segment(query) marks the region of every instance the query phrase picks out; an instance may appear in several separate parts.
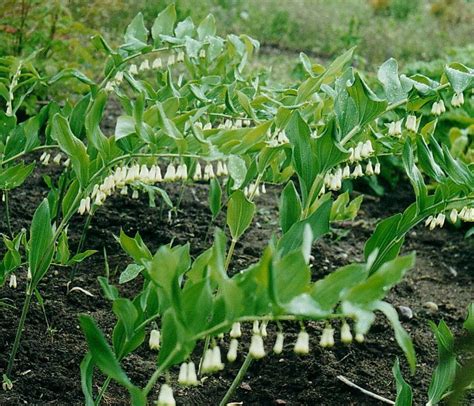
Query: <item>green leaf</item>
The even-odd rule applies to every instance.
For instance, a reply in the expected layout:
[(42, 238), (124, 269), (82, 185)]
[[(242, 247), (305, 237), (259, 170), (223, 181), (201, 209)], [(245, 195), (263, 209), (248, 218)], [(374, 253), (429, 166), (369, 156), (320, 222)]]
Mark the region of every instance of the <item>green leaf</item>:
[(87, 315), (80, 315), (79, 318), (81, 327), (85, 335), (92, 358), (95, 363), (105, 375), (109, 376), (116, 381), (127, 388), (133, 387), (132, 385), (119, 363), (110, 347), (107, 343), (103, 334), (97, 326), (93, 318)]
[(94, 81), (93, 81), (84, 74), (76, 69), (72, 68), (67, 68), (62, 70), (48, 80), (48, 85), (51, 85), (63, 79), (74, 78), (86, 84), (91, 86), (95, 86), (96, 85)]
[(90, 161), (85, 147), (81, 140), (75, 137), (72, 132), (66, 119), (57, 113), (53, 118), (53, 121), (51, 133), (53, 138), (57, 141), (62, 150), (66, 153), (71, 160), (72, 167), (82, 187), (86, 186), (89, 179), (89, 171)]
[(283, 255), (302, 246), (305, 227), (306, 225), (310, 226), (313, 238), (313, 242), (329, 231), (329, 220), (332, 202), (329, 200), (321, 204), (316, 211), (315, 211), (307, 218), (298, 222), (293, 224), (287, 232), (283, 235), (278, 244), (278, 249), (281, 253)]
[(290, 180), (282, 191), (280, 199), (280, 206), (279, 210), (280, 214), (280, 225), (282, 229), (282, 233), (284, 234), (299, 220), (301, 215), (302, 209), (300, 198), (296, 190), (294, 183)]
[(176, 19), (176, 14), (175, 5), (176, 4), (172, 3), (159, 13), (153, 24), (151, 31), (155, 46), (156, 48), (160, 43), (160, 35), (166, 35), (170, 36), (174, 34), (173, 33), (174, 26)]
[(307, 289), (311, 280), (311, 274), (309, 268), (301, 251), (294, 251), (285, 256), (274, 265), (273, 272), (274, 286), (279, 303), (288, 303), (295, 297), (306, 292)]
[(414, 373), (416, 368), (416, 357), (415, 352), (412, 341), (410, 337), (406, 331), (400, 323), (397, 312), (392, 305), (386, 302), (381, 301), (377, 301), (372, 308), (379, 310), (384, 313), (384, 314), (390, 322), (394, 330), (397, 343), (404, 352), (408, 362), (410, 366), (411, 372)]
[(397, 396), (395, 402), (395, 406), (412, 406), (413, 399), (413, 395), (411, 387), (407, 383), (403, 378), (402, 374), (401, 374), (399, 362), (398, 358), (397, 358), (392, 369), (392, 372), (394, 376), (396, 381), (397, 391)]
[(397, 258), (385, 263), (365, 281), (349, 290), (345, 295), (344, 300), (354, 303), (367, 303), (381, 299), (385, 296), (390, 288), (401, 280), (405, 273), (414, 266), (415, 260), (415, 253), (409, 255)]
[(416, 198), (417, 204), (417, 208), (420, 212), (426, 207), (427, 191), (422, 174), (417, 167), (414, 162), (414, 158), (410, 140), (408, 138), (404, 145), (403, 156), (403, 162), (405, 170), (415, 191)]
[(453, 350), (454, 342), (454, 338), (451, 332), (445, 322), (442, 319), (437, 326), (433, 323), (430, 324), (436, 338), (438, 347), (438, 363), (433, 374), (428, 391), (429, 400), (428, 405), (432, 405), (436, 404), (441, 400), (443, 396), (450, 388), (454, 381), (456, 374), (457, 364), (456, 355)]
[(246, 177), (247, 172), (247, 168), (244, 160), (236, 155), (230, 155), (227, 162), (227, 165), (230, 177), (232, 178), (234, 182), (232, 186), (233, 190), (240, 188), (244, 181)]
[(92, 387), (94, 367), (94, 364), (92, 360), (92, 356), (90, 352), (88, 352), (83, 359), (80, 365), (81, 377), (81, 386), (82, 390), (85, 400), (85, 406), (94, 406), (94, 401)]
[(125, 42), (124, 48), (131, 50), (137, 51), (147, 47), (147, 43), (149, 31), (145, 26), (144, 19), (142, 13), (138, 13), (127, 27), (124, 38)]
[(336, 270), (315, 283), (311, 290), (310, 294), (322, 309), (331, 310), (341, 299), (347, 290), (365, 280), (368, 274), (367, 267), (363, 264), (350, 264)]
[(474, 73), (470, 69), (463, 65), (459, 63), (453, 63), (448, 66), (446, 66), (445, 71), (447, 77), (454, 91), (459, 94), (466, 90), (474, 85)]
[(215, 36), (216, 32), (216, 24), (214, 16), (210, 13), (207, 17), (202, 20), (197, 29), (198, 37), (201, 42), (207, 38), (205, 37), (212, 36), (210, 37)]
[(134, 263), (127, 265), (126, 269), (120, 274), (119, 280), (119, 284), (123, 284), (128, 282), (136, 278), (141, 272), (144, 268), (144, 266), (143, 265), (133, 264)]
[(34, 162), (27, 165), (21, 163), (4, 169), (0, 169), (0, 189), (5, 190), (9, 190), (14, 189), (22, 185), (27, 178), (32, 172), (35, 166)]
[(117, 298), (113, 303), (113, 310), (119, 321), (123, 324), (125, 332), (125, 337), (128, 342), (133, 336), (135, 332), (134, 326), (138, 316), (138, 312), (133, 304), (129, 299), (123, 298)]
[(363, 126), (371, 121), (384, 112), (387, 106), (387, 101), (379, 99), (370, 89), (366, 83), (362, 79), (358, 73), (354, 73), (354, 78), (355, 76), (354, 82), (347, 90), (351, 98), (353, 99), (357, 113), (358, 121), (359, 126)]
[(231, 195), (228, 203), (227, 218), (227, 224), (229, 227), (231, 235), (234, 240), (238, 240), (240, 237), (251, 224), (256, 209), (255, 204), (247, 199), (242, 191), (238, 190)]
[(303, 195), (306, 196), (311, 188), (311, 186), (317, 174), (317, 162), (315, 158), (314, 145), (314, 140), (311, 139), (311, 133), (308, 125), (303, 119), (298, 111), (294, 111), (286, 128), (286, 133), (292, 145), (293, 150), (292, 161), (294, 168), (298, 175), (302, 188)]
[(117, 118), (117, 120), (115, 130), (115, 140), (119, 140), (132, 134), (136, 133), (135, 125), (135, 121), (133, 117), (129, 116), (122, 115)]
[(99, 285), (100, 285), (104, 295), (107, 299), (112, 301), (116, 300), (119, 296), (119, 293), (117, 288), (113, 285), (109, 284), (109, 282), (107, 278), (100, 276), (98, 277)]
[(32, 276), (32, 285), (36, 286), (49, 268), (54, 252), (54, 239), (53, 230), (51, 226), (51, 221), (49, 205), (47, 199), (44, 199), (35, 212), (32, 221), (31, 226), (29, 246), (29, 257), (28, 255), (29, 264)]
[(466, 329), (469, 333), (474, 334), (474, 303), (471, 303), (468, 307), (467, 313), (468, 312), (466, 319), (463, 325), (464, 329)]
[(213, 178), (210, 182), (209, 195), (209, 205), (212, 215), (214, 221), (220, 211), (221, 205), (221, 200), (222, 192), (219, 181), (217, 179)]
[(399, 77), (398, 70), (398, 63), (394, 58), (390, 58), (385, 62), (381, 65), (378, 71), (378, 79), (383, 85), (385, 92), (386, 97), (388, 101), (392, 103), (400, 101), (406, 98), (408, 93), (403, 87)]

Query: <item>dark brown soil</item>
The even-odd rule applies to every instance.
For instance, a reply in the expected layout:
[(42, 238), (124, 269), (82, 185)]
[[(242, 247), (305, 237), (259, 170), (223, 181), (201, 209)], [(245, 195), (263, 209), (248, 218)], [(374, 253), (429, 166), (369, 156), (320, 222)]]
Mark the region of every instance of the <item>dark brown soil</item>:
[[(402, 282), (390, 292), (387, 300), (396, 306), (402, 305), (412, 308), (414, 318), (402, 322), (413, 338), (418, 358), (418, 368), (415, 376), (410, 378), (403, 356), (394, 339), (391, 329), (382, 317), (378, 318), (364, 344), (344, 346), (339, 343), (332, 350), (323, 350), (316, 344), (322, 325), (309, 323), (312, 351), (308, 357), (297, 357), (292, 351), (296, 328), (289, 324), (285, 352), (280, 356), (270, 355), (251, 366), (233, 400), (249, 405), (374, 405), (383, 404), (340, 382), (336, 376), (342, 375), (360, 386), (393, 400), (396, 392), (391, 370), (396, 356), (400, 357), (404, 373), (414, 387), (417, 406), (424, 404), (431, 374), (436, 361), (436, 345), (427, 321), (444, 319), (455, 333), (460, 333), (467, 305), (474, 299), (473, 241), (463, 239), (464, 231), (447, 228), (431, 232), (420, 226), (408, 235), (404, 248), (404, 252), (417, 251), (417, 265)], [(87, 247), (100, 251), (80, 266), (74, 284), (93, 293), (93, 298), (76, 291), (66, 294), (69, 270), (62, 268), (52, 269), (40, 285), (51, 328), (48, 332), (43, 314), (37, 302), (32, 305), (15, 365), (13, 391), (0, 393), (0, 405), (36, 404), (41, 405), (82, 405), (83, 399), (80, 384), (79, 365), (87, 348), (76, 317), (81, 313), (91, 314), (108, 334), (115, 322), (110, 303), (102, 295), (96, 278), (104, 273), (103, 246), (107, 250), (113, 281), (118, 284), (118, 276), (129, 261), (114, 239), (121, 227), (129, 234), (138, 231), (151, 248), (173, 241), (178, 244), (190, 241), (193, 256), (208, 247), (213, 228), (207, 206), (207, 186), (202, 185), (192, 189), (187, 187), (179, 212), (169, 224), (166, 209), (149, 208), (145, 198), (138, 201), (120, 197), (111, 198), (94, 219), (89, 234)], [(341, 225), (314, 246), (313, 277), (320, 277), (349, 262), (362, 260), (363, 244), (370, 235), (378, 220), (405, 208), (412, 200), (411, 192), (404, 190), (386, 195), (383, 199), (370, 197), (363, 203), (361, 212), (355, 221)], [(256, 261), (277, 225), (278, 188), (270, 188), (269, 193), (257, 199), (258, 213), (252, 229), (238, 245), (231, 269), (239, 270)], [(23, 300), (26, 269), (18, 273), (19, 285), (15, 291), (5, 286), (0, 291), (0, 299), (14, 305), (16, 309), (2, 309), (0, 316), (0, 372), (6, 368)], [(193, 389), (174, 389), (178, 404), (195, 405), (216, 405), (225, 393), (243, 360), (241, 353), (239, 359), (220, 374), (207, 379), (203, 385)], [(23, 187), (11, 196), (15, 230), (28, 226), (35, 208), (46, 192), (41, 176), (37, 174)], [(124, 367), (134, 383), (143, 386), (154, 370), (155, 356), (143, 345), (135, 354), (124, 361)], [(115, 405), (129, 405), (127, 392), (115, 385), (111, 385), (102, 404)], [(75, 219), (69, 231), (72, 246), (77, 244), (84, 219)], [(138, 292), (140, 280), (120, 286), (121, 294), (131, 297)], [(436, 302), (440, 309), (436, 312), (428, 312), (422, 305), (428, 301)], [(172, 199), (176, 202), (180, 191), (168, 186)], [(271, 347), (274, 337), (271, 325), (267, 344)], [(98, 375), (94, 383), (99, 388), (104, 378)], [(3, 206), (1, 229), (5, 231)], [(150, 399), (157, 399), (158, 386)]]

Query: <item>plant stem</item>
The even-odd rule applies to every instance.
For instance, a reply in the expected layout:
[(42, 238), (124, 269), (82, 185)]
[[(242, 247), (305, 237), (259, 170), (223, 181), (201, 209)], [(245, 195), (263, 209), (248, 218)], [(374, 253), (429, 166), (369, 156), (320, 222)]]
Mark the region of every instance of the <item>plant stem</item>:
[(232, 396), (237, 388), (240, 384), (253, 360), (252, 356), (248, 353), (237, 375), (226, 393), (222, 399), (219, 405), (220, 406), (225, 406)]
[[(80, 253), (82, 251), (87, 235), (87, 231), (90, 225), (91, 221), (93, 217), (93, 213), (92, 212), (88, 214), (88, 215), (85, 222), (81, 236), (76, 252), (76, 255)], [(72, 267), (71, 271), (69, 281), (72, 282), (75, 276), (79, 264), (77, 263)]]
[(232, 239), (231, 244), (228, 251), (225, 263), (225, 270), (227, 271), (231, 261), (237, 241), (236, 239)]
[(96, 406), (100, 405), (101, 400), (107, 389), (111, 381), (111, 376), (107, 377), (105, 381), (99, 392), (98, 396), (95, 401), (94, 404)]
[(3, 192), (4, 194), (5, 211), (6, 217), (6, 221), (9, 235), (11, 236), (9, 237), (13, 237), (13, 233), (11, 223), (10, 213), (9, 198), (9, 194), (8, 190), (4, 190)]
[(203, 349), (201, 360), (199, 364), (198, 371), (198, 375), (201, 375), (201, 372), (202, 362), (209, 347), (210, 343), (210, 335), (206, 335), (204, 344)]
[(23, 330), (26, 318), (29, 308), (31, 301), (32, 295), (32, 291), (30, 286), (28, 286), (26, 295), (22, 310), (22, 311), (18, 327), (17, 328), (15, 339), (8, 363), (6, 375), (9, 377), (12, 371), (15, 357), (18, 350)]
[(142, 392), (143, 392), (144, 396), (146, 397), (151, 390), (162, 373), (167, 369), (169, 365), (171, 360), (173, 359), (177, 352), (178, 352), (182, 349), (180, 348), (175, 348), (168, 356), (166, 359), (153, 374), (145, 387)]

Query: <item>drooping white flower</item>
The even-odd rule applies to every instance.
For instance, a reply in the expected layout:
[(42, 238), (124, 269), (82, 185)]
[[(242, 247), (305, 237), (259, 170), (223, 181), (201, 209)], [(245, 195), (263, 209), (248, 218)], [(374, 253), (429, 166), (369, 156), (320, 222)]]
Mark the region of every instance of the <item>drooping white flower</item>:
[(155, 69), (161, 69), (163, 66), (162, 61), (160, 57), (158, 57), (153, 61), (152, 66), (152, 68)]
[(309, 335), (305, 330), (301, 330), (298, 335), (297, 338), (294, 348), (294, 351), (296, 354), (305, 355), (309, 353)]
[(194, 182), (202, 179), (202, 170), (201, 166), (199, 162), (197, 162), (196, 165), (193, 177)]
[(150, 65), (148, 60), (146, 59), (142, 61), (139, 67), (139, 71), (145, 71), (150, 70)]
[(320, 346), (324, 348), (334, 346), (334, 329), (328, 326), (324, 328), (320, 341)]
[(139, 197), (139, 193), (137, 189), (134, 189), (132, 193), (132, 199), (138, 199)]
[(53, 158), (53, 162), (58, 165), (60, 164), (62, 158), (62, 154), (60, 153), (59, 153)]
[(240, 338), (242, 334), (241, 330), (241, 326), (239, 322), (235, 322), (234, 324), (233, 322), (232, 328), (230, 332), (230, 337), (233, 338)]
[(201, 49), (199, 52), (199, 58), (204, 58), (206, 57), (206, 53), (205, 49)]
[(377, 161), (374, 167), (374, 173), (375, 175), (379, 175), (381, 170), (380, 163)]
[(214, 170), (212, 165), (211, 163), (207, 163), (204, 169), (204, 174), (203, 179), (207, 181), (211, 179), (215, 178)]
[(86, 207), (85, 198), (81, 199), (78, 211), (79, 215), (83, 215), (86, 211)]
[(369, 176), (374, 175), (374, 170), (372, 164), (373, 163), (369, 160), (366, 167), (365, 173)]
[(201, 372), (205, 374), (206, 373), (213, 372), (213, 350), (211, 349), (207, 349), (202, 360), (201, 367)]
[(346, 164), (343, 170), (342, 177), (345, 179), (350, 177), (351, 171), (349, 165)]
[(439, 213), (436, 219), (436, 226), (438, 226), (442, 228), (444, 225), (445, 219), (446, 217), (444, 213)]
[(253, 334), (251, 340), (250, 349), (249, 347), (249, 352), (252, 357), (256, 359), (260, 359), (264, 357), (265, 355), (265, 351), (264, 347), (263, 338), (258, 334)]
[(362, 156), (361, 156), (363, 144), (362, 142), (359, 142), (355, 148), (354, 151), (354, 161), (358, 161), (362, 159)]
[(439, 100), (441, 101), (434, 102), (432, 106), (431, 113), (434, 115), (440, 115), (446, 111), (445, 107), (444, 102), (443, 100)]
[(363, 343), (365, 340), (365, 338), (363, 334), (361, 333), (356, 333), (355, 338), (355, 340), (359, 343)]
[(41, 163), (45, 166), (47, 166), (49, 163), (49, 159), (50, 161), (51, 155), (48, 153), (46, 153), (42, 155), (43, 159), (40, 158)]
[(179, 373), (178, 378), (178, 383), (182, 385), (187, 385), (188, 383), (188, 364), (184, 362), (184, 363), (181, 364)]
[(194, 362), (192, 362), (192, 361), (188, 363), (187, 374), (187, 379), (188, 385), (197, 386), (199, 383), (197, 376), (196, 369)]
[(163, 384), (161, 387), (157, 403), (157, 406), (176, 406), (176, 403), (173, 394), (172, 388), (167, 384)]
[(17, 288), (17, 280), (16, 275), (12, 273), (10, 276), (9, 283), (9, 287), (15, 289)]
[(277, 335), (275, 343), (273, 348), (273, 352), (276, 354), (281, 354), (283, 350), (284, 339), (284, 335), (282, 332), (278, 332)]
[(400, 120), (398, 121), (390, 122), (388, 125), (388, 135), (393, 136), (398, 136), (402, 134), (402, 121), (404, 120)]
[(112, 92), (114, 89), (114, 83), (112, 81), (108, 81), (105, 86), (104, 89), (107, 92)]
[(456, 222), (458, 218), (458, 211), (456, 209), (452, 209), (450, 213), (450, 219), (452, 223), (456, 223)]
[(370, 140), (368, 140), (364, 142), (361, 148), (361, 155), (360, 153), (362, 159), (369, 157), (374, 151), (372, 144)]
[(188, 175), (187, 171), (187, 167), (186, 164), (179, 164), (176, 171), (176, 178), (179, 179), (183, 180), (187, 180)]
[(264, 338), (266, 338), (268, 335), (267, 330), (267, 326), (268, 322), (267, 321), (263, 321), (261, 324), (260, 329), (260, 335)]
[(63, 162), (63, 166), (67, 168), (68, 167), (70, 166), (70, 158), (68, 158)]
[(227, 359), (229, 362), (233, 362), (235, 361), (237, 357), (238, 345), (238, 340), (234, 338), (233, 338), (230, 343), (229, 348), (227, 355)]
[(260, 324), (258, 320), (255, 320), (253, 323), (252, 333), (257, 335), (260, 334)]
[(408, 115), (406, 120), (405, 125), (407, 129), (408, 130), (415, 133), (418, 131), (418, 124), (417, 119), (415, 115)]
[(138, 74), (138, 70), (136, 65), (135, 64), (131, 64), (128, 70), (129, 74), (132, 75), (136, 75)]
[(357, 164), (352, 174), (352, 177), (356, 178), (361, 177), (365, 174), (363, 174), (362, 166), (359, 164)]
[(167, 167), (167, 169), (164, 178), (165, 181), (172, 181), (176, 180), (176, 170), (174, 165), (170, 163)]
[(128, 195), (128, 187), (126, 185), (121, 189), (120, 194), (123, 195)]
[(341, 327), (341, 342), (343, 342), (345, 344), (349, 344), (351, 343), (353, 338), (351, 332), (349, 324), (347, 322), (343, 322), (342, 326)]
[(458, 107), (464, 104), (464, 97), (462, 92), (460, 93), (455, 93), (452, 98), (451, 103), (452, 106), (454, 107)]
[(167, 65), (170, 66), (174, 65), (176, 61), (175, 56), (173, 53), (168, 56)]
[(179, 51), (177, 55), (176, 61), (179, 63), (184, 62), (184, 59), (185, 55), (183, 51)]
[(149, 346), (151, 350), (159, 350), (160, 348), (160, 341), (161, 335), (159, 330), (155, 329), (153, 329), (150, 333), (149, 342)]
[(124, 75), (123, 71), (119, 71), (115, 74), (114, 78), (114, 82), (117, 84), (120, 84), (123, 80)]
[(147, 166), (146, 165), (142, 165), (140, 169), (139, 176), (140, 179), (144, 182), (150, 181), (149, 180), (149, 170)]
[(203, 128), (203, 130), (211, 130), (212, 128), (212, 123), (209, 122), (205, 124)]
[(224, 365), (221, 360), (221, 354), (220, 347), (217, 345), (213, 348), (212, 353), (212, 362), (213, 370), (218, 371), (224, 369)]
[(261, 188), (261, 193), (264, 194), (266, 193), (266, 188), (265, 183), (262, 183)]

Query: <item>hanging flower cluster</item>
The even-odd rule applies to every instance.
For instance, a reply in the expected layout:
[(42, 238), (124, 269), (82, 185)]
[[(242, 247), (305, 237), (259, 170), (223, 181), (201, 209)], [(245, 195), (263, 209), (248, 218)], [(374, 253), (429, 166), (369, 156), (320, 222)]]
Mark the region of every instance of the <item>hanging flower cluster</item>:
[[(117, 168), (99, 184), (94, 185), (91, 195), (82, 199), (79, 206), (78, 213), (82, 215), (86, 213), (90, 213), (93, 205), (102, 206), (109, 195), (110, 196), (118, 189), (120, 189), (120, 194), (127, 195), (129, 185), (139, 182), (146, 184), (153, 184), (163, 182), (186, 181), (189, 176), (187, 165), (183, 163), (177, 165), (170, 163), (167, 167), (163, 177), (161, 169), (158, 165), (152, 165), (150, 168), (146, 165), (141, 165), (136, 164), (129, 166), (123, 166)], [(207, 163), (203, 169), (198, 161), (191, 179), (197, 181), (201, 180), (208, 181), (218, 176), (228, 176), (228, 170), (225, 162), (218, 161), (215, 172), (212, 163)], [(138, 190), (134, 189), (131, 197), (137, 199), (139, 196)]]
[(266, 192), (266, 188), (265, 184), (261, 183), (263, 184), (260, 186), (256, 183), (250, 183), (248, 186), (244, 187), (243, 191), (245, 196), (248, 198), (255, 196), (256, 197), (260, 196), (260, 194), (265, 194)]
[[(474, 207), (470, 208), (464, 207), (459, 211), (456, 209), (452, 209), (449, 214), (449, 218), (452, 223), (456, 223), (458, 219), (465, 222), (474, 222)], [(432, 230), (437, 227), (443, 227), (447, 216), (447, 214), (443, 213), (438, 214), (429, 216), (425, 221), (425, 226)]]
[(269, 134), (270, 141), (268, 142), (269, 146), (274, 147), (287, 144), (289, 143), (289, 139), (287, 138), (286, 133), (284, 129), (278, 129), (272, 134), (270, 131)]
[[(51, 158), (51, 154), (46, 152), (43, 152), (39, 159), (40, 163), (45, 166), (48, 166), (50, 162)], [(57, 153), (52, 160), (52, 162), (58, 165), (60, 165), (63, 158), (62, 154), (61, 153)], [(70, 159), (68, 158), (62, 163), (64, 167), (68, 167), (70, 164)]]
[(455, 93), (452, 98), (451, 101), (451, 105), (454, 107), (459, 107), (464, 104), (464, 96), (462, 92), (460, 93)]

